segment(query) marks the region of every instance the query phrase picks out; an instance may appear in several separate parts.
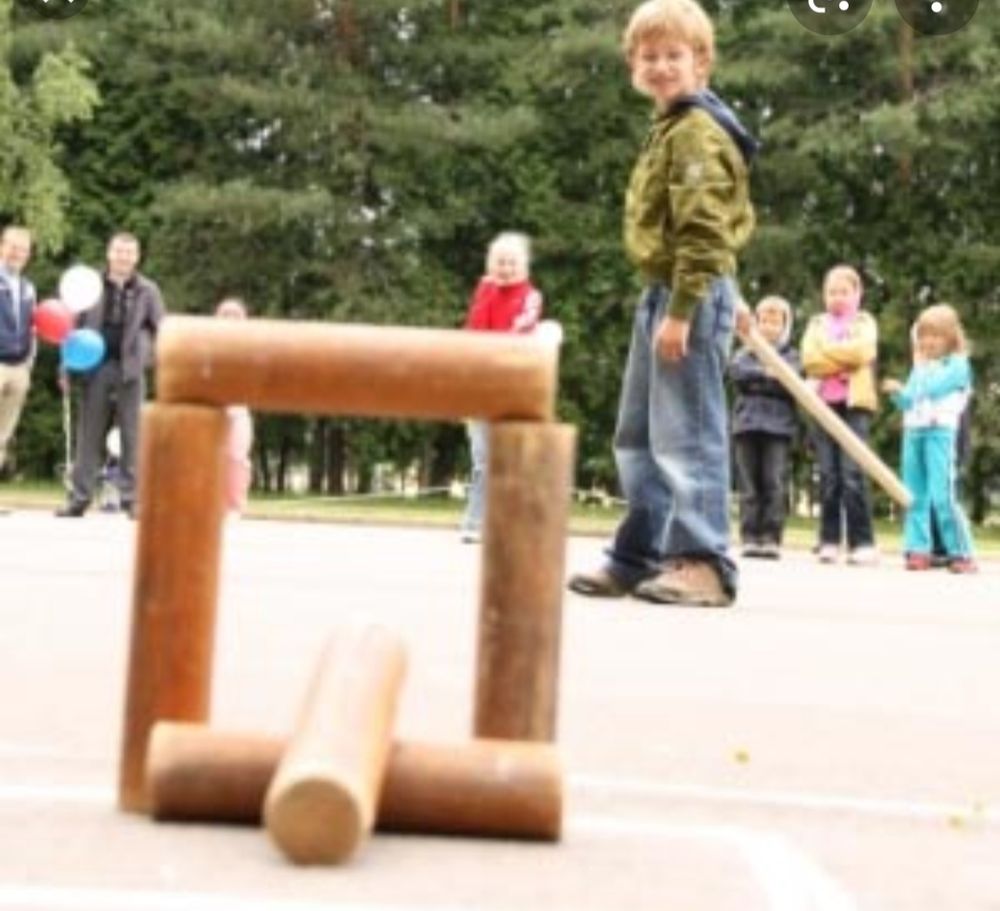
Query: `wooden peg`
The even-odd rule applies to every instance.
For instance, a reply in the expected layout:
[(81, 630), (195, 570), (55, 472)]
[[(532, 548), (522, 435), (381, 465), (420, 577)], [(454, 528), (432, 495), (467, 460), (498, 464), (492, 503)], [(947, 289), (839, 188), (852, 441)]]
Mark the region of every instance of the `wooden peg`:
[(225, 411), (219, 407), (147, 404), (141, 414), (138, 522), (133, 591), (131, 639), (119, 777), (119, 805), (123, 810), (145, 812), (144, 766), (149, 730), (156, 721), (166, 719), (203, 721), (209, 718), (223, 506)]
[(401, 641), (388, 630), (378, 626), (354, 624), (338, 629), (329, 640), (315, 672), (297, 726), (268, 789), (264, 804), (264, 822), (273, 840), (291, 861), (303, 864), (338, 863), (352, 854), (372, 829), (391, 744), (397, 700), (405, 670), (405, 653)]

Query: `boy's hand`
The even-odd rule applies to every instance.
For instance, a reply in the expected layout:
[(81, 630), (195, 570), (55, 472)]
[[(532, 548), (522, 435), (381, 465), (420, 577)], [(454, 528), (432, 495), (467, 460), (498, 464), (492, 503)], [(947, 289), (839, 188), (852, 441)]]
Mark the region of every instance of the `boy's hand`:
[(735, 329), (738, 336), (744, 337), (748, 334), (753, 324), (753, 312), (744, 300), (738, 300), (735, 311)]
[(892, 378), (887, 378), (882, 381), (881, 386), (882, 391), (887, 394), (894, 394), (898, 392), (903, 388), (903, 384), (899, 380)]
[(690, 325), (687, 320), (682, 320), (667, 316), (661, 324), (655, 342), (657, 352), (661, 359), (670, 362), (681, 360), (687, 353), (688, 339)]

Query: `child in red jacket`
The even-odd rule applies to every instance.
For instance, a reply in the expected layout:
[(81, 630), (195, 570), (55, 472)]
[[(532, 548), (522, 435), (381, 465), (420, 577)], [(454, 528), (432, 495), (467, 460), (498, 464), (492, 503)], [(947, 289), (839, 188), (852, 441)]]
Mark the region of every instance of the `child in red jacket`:
[[(514, 232), (503, 232), (490, 243), (486, 259), (486, 273), (480, 280), (471, 299), (465, 323), (466, 330), (526, 333), (534, 329), (541, 315), (543, 299), (541, 294), (530, 282), (530, 242), (526, 235)], [(483, 421), (469, 421), (467, 426), (470, 443), (472, 468), (467, 507), (462, 523), (462, 540), (467, 543), (479, 542), (484, 506), (485, 475), (488, 458), (488, 423)]]

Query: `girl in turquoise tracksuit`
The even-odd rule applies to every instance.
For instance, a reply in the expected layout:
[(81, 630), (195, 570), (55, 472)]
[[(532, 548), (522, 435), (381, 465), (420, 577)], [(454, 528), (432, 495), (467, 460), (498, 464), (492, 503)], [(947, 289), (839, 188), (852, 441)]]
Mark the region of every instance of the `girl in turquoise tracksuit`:
[(905, 385), (896, 380), (885, 379), (883, 387), (903, 413), (902, 469), (904, 482), (914, 498), (903, 525), (907, 570), (923, 570), (931, 567), (930, 517), (933, 508), (952, 572), (976, 572), (969, 525), (956, 493), (956, 434), (971, 392), (972, 378), (965, 336), (957, 312), (949, 305), (939, 304), (926, 308), (913, 326), (914, 365)]

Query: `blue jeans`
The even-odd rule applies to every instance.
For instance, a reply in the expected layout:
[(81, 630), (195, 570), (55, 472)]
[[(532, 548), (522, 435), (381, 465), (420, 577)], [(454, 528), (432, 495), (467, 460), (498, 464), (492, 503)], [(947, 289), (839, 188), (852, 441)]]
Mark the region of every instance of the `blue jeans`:
[[(820, 499), (821, 503), (820, 544), (839, 545), (845, 531), (849, 550), (874, 545), (874, 534), (869, 490), (866, 478), (861, 469), (841, 448), (839, 444), (818, 425), (814, 425), (814, 442), (820, 473)], [(843, 404), (832, 404), (831, 408), (837, 413), (862, 441), (867, 442), (871, 415), (863, 409), (850, 408)]]
[(619, 479), (629, 507), (608, 551), (610, 572), (630, 586), (661, 571), (667, 561), (686, 557), (709, 562), (715, 568), (725, 589), (735, 596), (738, 571), (728, 552), (729, 441), (724, 376), (732, 339), (737, 291), (733, 278), (722, 277), (715, 280), (691, 317), (687, 356), (676, 362), (663, 361), (654, 350), (656, 333), (669, 307), (669, 290), (655, 285), (646, 289), (639, 301), (623, 384), (614, 444)]
[(469, 421), (466, 426), (470, 444), (470, 453), (472, 465), (467, 504), (461, 526), (463, 530), (477, 531), (481, 529), (484, 514), (486, 473), (488, 461), (488, 442), (489, 424), (484, 421)]

